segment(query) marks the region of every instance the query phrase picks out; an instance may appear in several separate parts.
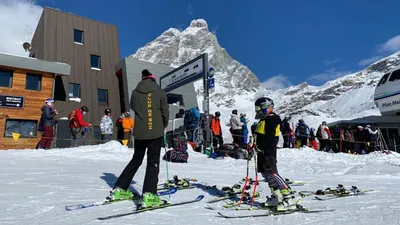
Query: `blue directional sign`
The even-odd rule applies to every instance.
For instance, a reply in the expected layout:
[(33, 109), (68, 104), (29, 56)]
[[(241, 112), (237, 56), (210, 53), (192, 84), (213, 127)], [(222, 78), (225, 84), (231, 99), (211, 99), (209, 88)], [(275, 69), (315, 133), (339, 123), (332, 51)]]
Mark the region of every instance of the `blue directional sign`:
[(208, 88), (211, 89), (215, 87), (215, 79), (213, 78), (209, 79), (208, 80)]

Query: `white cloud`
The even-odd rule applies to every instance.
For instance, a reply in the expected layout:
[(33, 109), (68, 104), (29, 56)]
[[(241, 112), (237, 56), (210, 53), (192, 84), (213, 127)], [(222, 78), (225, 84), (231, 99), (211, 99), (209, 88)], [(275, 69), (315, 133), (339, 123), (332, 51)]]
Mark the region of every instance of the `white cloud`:
[(367, 66), (381, 59), (383, 57), (379, 56), (371, 56), (373, 57), (363, 59), (359, 61), (361, 62), (358, 63), (359, 66)]
[(389, 39), (389, 40), (382, 44), (378, 45), (379, 47), (379, 52), (388, 52), (393, 53), (400, 50), (400, 35), (398, 35)]
[(213, 36), (217, 36), (217, 31), (219, 27), (218, 26), (214, 26), (216, 27), (212, 28), (211, 33), (215, 35)]
[(32, 38), (41, 15), (43, 8), (34, 1), (30, 0), (0, 0), (0, 25), (1, 29), (0, 42), (0, 52), (24, 56), (28, 56), (28, 54), (22, 47), (22, 43), (26, 42), (26, 41), (30, 42)]
[(261, 84), (261, 87), (266, 89), (269, 90), (276, 90), (285, 88), (291, 85), (291, 84), (289, 81), (288, 77), (282, 74), (281, 74), (274, 76), (265, 81)]
[(353, 73), (350, 71), (339, 71), (334, 68), (330, 68), (330, 69), (324, 71), (323, 73), (310, 76), (307, 80), (311, 81), (315, 81), (319, 83), (323, 83), (330, 80), (334, 80), (334, 79)]
[(324, 64), (329, 65), (327, 66), (335, 64), (341, 61), (343, 59), (336, 59), (334, 60), (323, 60)]
[(189, 15), (193, 15), (193, 6), (189, 4), (187, 8), (188, 8), (188, 13)]

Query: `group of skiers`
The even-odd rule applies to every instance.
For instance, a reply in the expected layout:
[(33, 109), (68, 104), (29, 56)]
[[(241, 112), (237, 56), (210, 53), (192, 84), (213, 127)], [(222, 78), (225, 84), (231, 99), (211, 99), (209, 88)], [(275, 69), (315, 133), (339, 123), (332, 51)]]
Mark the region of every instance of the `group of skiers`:
[[(49, 98), (41, 108), (42, 113), (39, 122), (38, 131), (42, 133), (41, 138), (36, 147), (36, 149), (50, 149), (53, 140), (55, 136), (55, 127), (58, 121), (55, 117), (60, 114), (58, 112), (54, 107), (55, 103), (54, 99)], [(89, 112), (88, 106), (83, 106), (70, 112), (68, 118), (67, 123), (70, 130), (71, 147), (76, 147), (82, 144), (85, 137), (92, 125), (92, 123), (83, 121), (83, 117)], [(131, 117), (129, 112), (125, 112), (117, 119), (116, 126), (118, 130), (118, 135), (117, 139), (121, 141), (125, 139), (130, 141), (134, 125), (134, 121)], [(99, 124), (100, 124), (101, 139), (103, 143), (112, 140), (114, 125), (112, 117), (112, 111), (110, 108), (106, 108)]]
[(293, 132), (289, 123), (290, 117), (285, 117), (282, 121), (281, 130), (284, 142), (283, 144), (283, 148), (299, 148), (303, 146), (307, 146), (315, 149), (316, 150), (328, 152), (340, 152), (340, 141), (342, 141), (342, 151), (354, 154), (363, 154), (371, 152), (375, 150), (376, 143), (378, 136), (378, 130), (372, 130), (371, 125), (366, 125), (365, 127), (359, 126), (355, 129), (341, 129), (337, 126), (333, 128), (328, 127), (326, 121), (323, 121), (319, 126), (317, 130), (310, 128), (301, 118), (297, 123), (295, 131)]

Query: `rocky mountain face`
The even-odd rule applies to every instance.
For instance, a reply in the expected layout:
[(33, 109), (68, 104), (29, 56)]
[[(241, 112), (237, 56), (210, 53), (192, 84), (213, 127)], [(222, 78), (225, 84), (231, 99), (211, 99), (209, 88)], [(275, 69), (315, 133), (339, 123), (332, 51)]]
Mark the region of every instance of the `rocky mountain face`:
[[(269, 94), (280, 100), (277, 106), (277, 111), (282, 114), (299, 115), (327, 116), (333, 118), (341, 118), (350, 116), (361, 112), (361, 110), (378, 110), (373, 101), (374, 89), (384, 73), (400, 64), (400, 51), (372, 64), (363, 70), (359, 72), (347, 75), (328, 82), (321, 86), (312, 86), (305, 82), (298, 85), (272, 92), (266, 91), (263, 93)], [(350, 94), (353, 95), (362, 95), (358, 98), (353, 100), (349, 99), (352, 105), (346, 104), (347, 109), (344, 109), (344, 102), (336, 100)], [(338, 105), (333, 105), (332, 102), (337, 102)]]
[[(211, 102), (218, 106), (233, 107), (235, 104), (235, 96), (253, 94), (259, 90), (260, 82), (256, 76), (245, 66), (241, 64), (230, 56), (225, 49), (220, 46), (215, 35), (209, 31), (207, 22), (202, 19), (192, 21), (189, 27), (182, 31), (174, 28), (169, 29), (163, 33), (157, 38), (143, 47), (138, 49), (136, 53), (130, 56), (144, 61), (171, 66), (172, 67), (178, 67), (195, 58), (203, 53), (208, 53), (209, 65), (215, 69), (215, 92), (210, 94)], [(196, 91), (200, 97), (203, 91), (203, 85), (201, 79), (195, 83)]]

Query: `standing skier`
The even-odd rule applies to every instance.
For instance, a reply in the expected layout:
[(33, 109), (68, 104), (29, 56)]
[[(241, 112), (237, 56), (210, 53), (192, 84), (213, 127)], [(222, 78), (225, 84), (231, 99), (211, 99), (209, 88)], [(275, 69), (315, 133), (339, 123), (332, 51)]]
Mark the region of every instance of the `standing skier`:
[(255, 118), (260, 120), (255, 130), (256, 136), (256, 144), (258, 153), (257, 156), (257, 162), (258, 172), (260, 172), (267, 182), (271, 190), (271, 197), (267, 196), (267, 200), (264, 204), (265, 207), (276, 207), (278, 211), (290, 210), (291, 209), (296, 209), (296, 202), (294, 194), (284, 179), (278, 174), (277, 165), (277, 145), (279, 138), (281, 120), (279, 116), (273, 112), (274, 104), (272, 100), (266, 97), (261, 97), (256, 100), (255, 105), (256, 114)]
[(108, 108), (106, 109), (105, 110), (105, 114), (102, 118), (100, 122), (101, 134), (101, 141), (102, 139), (104, 143), (110, 141), (111, 141), (113, 132), (113, 124), (111, 112), (113, 111), (109, 108)]
[(132, 192), (128, 189), (133, 178), (143, 161), (147, 148), (147, 164), (142, 193), (143, 197), (141, 207), (159, 206), (162, 202), (157, 194), (157, 186), (158, 180), (161, 148), (163, 144), (164, 129), (168, 126), (169, 112), (169, 108), (165, 92), (161, 90), (154, 77), (148, 70), (142, 70), (142, 80), (132, 92), (130, 103), (130, 107), (135, 113), (135, 128), (133, 129), (134, 143), (134, 154), (132, 159), (122, 172), (108, 198), (112, 200), (129, 199), (133, 196)]

